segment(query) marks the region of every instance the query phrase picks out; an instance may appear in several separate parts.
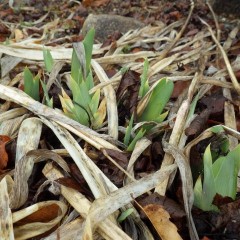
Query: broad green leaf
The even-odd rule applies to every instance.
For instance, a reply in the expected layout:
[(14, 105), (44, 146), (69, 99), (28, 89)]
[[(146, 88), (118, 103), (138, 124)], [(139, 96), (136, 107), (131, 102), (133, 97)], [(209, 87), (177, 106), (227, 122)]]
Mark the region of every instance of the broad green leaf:
[(201, 177), (199, 177), (195, 185), (194, 190), (194, 205), (195, 205), (205, 211), (208, 211), (213, 210), (217, 211), (217, 207), (211, 204), (216, 193), (216, 189), (215, 185), (213, 172), (212, 167), (212, 157), (211, 155), (210, 144), (205, 151), (203, 159), (204, 163), (204, 178), (203, 183), (202, 190), (200, 189), (201, 187)]
[(148, 79), (148, 75), (149, 63), (147, 57), (144, 62), (143, 72), (141, 76), (140, 77), (141, 81), (141, 85), (139, 91), (139, 95), (141, 99), (146, 94), (150, 87), (149, 86)]
[(126, 211), (122, 212), (120, 216), (118, 217), (117, 221), (120, 223), (124, 221), (127, 217), (133, 213), (134, 209), (132, 208), (127, 209)]
[(32, 90), (33, 84), (33, 75), (30, 70), (26, 67), (25, 66), (24, 73), (24, 92), (28, 94), (30, 96)]
[(47, 72), (49, 72), (49, 74), (52, 70), (54, 63), (54, 61), (51, 54), (49, 50), (44, 48), (43, 51), (44, 62)]
[(88, 76), (90, 69), (91, 64), (92, 52), (94, 41), (95, 32), (94, 28), (91, 28), (87, 34), (86, 35), (83, 41), (84, 48), (85, 50), (86, 66), (86, 72), (87, 70), (86, 75)]
[(143, 137), (146, 131), (147, 130), (140, 129), (130, 144), (127, 149), (127, 151), (133, 151), (133, 150), (135, 146), (137, 141)]
[(82, 68), (80, 64), (80, 62), (77, 56), (75, 49), (74, 48), (72, 53), (71, 68), (71, 76), (79, 86), (80, 84), (81, 83), (83, 79)]
[(39, 94), (39, 83), (40, 79), (39, 75), (37, 75), (34, 77), (30, 70), (26, 67), (24, 70), (24, 92), (28, 94), (31, 97), (37, 101), (41, 100), (40, 99)]
[[(234, 199), (236, 198), (237, 184), (238, 173), (240, 169), (240, 146), (239, 144), (236, 148), (229, 152), (226, 156), (218, 158), (214, 163), (213, 166), (213, 171), (215, 179), (216, 190), (220, 195), (224, 196), (228, 196)], [(226, 180), (227, 177), (227, 182)]]
[(203, 187), (203, 191), (205, 199), (206, 205), (207, 203), (210, 207), (212, 204), (212, 202), (214, 197), (216, 193), (216, 189), (214, 181), (214, 177), (212, 167), (212, 158), (211, 153), (210, 146), (209, 144), (206, 150), (205, 150), (203, 158), (204, 164), (204, 176)]
[[(236, 199), (235, 198), (237, 187), (237, 176), (234, 176), (234, 171), (235, 165), (233, 160), (226, 157), (220, 157), (214, 162), (213, 167), (213, 171), (215, 176), (214, 181), (215, 179), (216, 192), (222, 196), (224, 197), (227, 196), (231, 197), (232, 199)], [(226, 179), (227, 176), (227, 181)]]
[(159, 118), (159, 117), (162, 112), (172, 93), (173, 89), (174, 86), (172, 81), (170, 81), (165, 78), (162, 78), (156, 85), (152, 91), (151, 95), (147, 104), (141, 115), (138, 119), (140, 121), (154, 121)]
[(195, 184), (194, 189), (194, 205), (199, 208), (201, 209), (205, 209), (203, 198), (203, 192), (202, 192), (203, 190), (201, 176), (199, 176)]
[(86, 85), (84, 81), (83, 81), (78, 85), (74, 79), (72, 78), (70, 78), (70, 88), (72, 92), (73, 98), (73, 100), (79, 104), (80, 105), (89, 110), (89, 106), (91, 99), (91, 98)]
[(127, 127), (126, 132), (124, 138), (124, 143), (127, 147), (130, 141), (131, 135), (131, 133), (133, 125), (134, 114), (132, 114), (131, 118)]

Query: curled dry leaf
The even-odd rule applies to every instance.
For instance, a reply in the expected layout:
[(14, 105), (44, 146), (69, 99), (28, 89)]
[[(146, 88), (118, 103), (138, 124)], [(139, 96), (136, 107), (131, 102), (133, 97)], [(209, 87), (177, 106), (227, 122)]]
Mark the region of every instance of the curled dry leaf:
[(162, 240), (170, 240), (168, 239), (180, 240), (182, 239), (180, 235), (179, 235), (177, 231), (177, 227), (169, 220), (170, 216), (169, 214), (161, 205), (149, 204), (143, 208), (143, 210), (148, 217), (151, 222)]
[(86, 7), (99, 7), (108, 3), (110, 1), (108, 0), (83, 0), (83, 6)]
[(6, 143), (10, 141), (10, 138), (8, 136), (4, 135), (0, 135), (0, 170), (2, 170), (7, 166), (8, 160), (8, 155), (5, 148)]
[(15, 239), (28, 239), (35, 236), (42, 234), (48, 231), (58, 224), (65, 215), (67, 210), (67, 205), (62, 202), (58, 201), (44, 201), (46, 202), (41, 202), (28, 207), (13, 213), (13, 223), (15, 224), (14, 231)]

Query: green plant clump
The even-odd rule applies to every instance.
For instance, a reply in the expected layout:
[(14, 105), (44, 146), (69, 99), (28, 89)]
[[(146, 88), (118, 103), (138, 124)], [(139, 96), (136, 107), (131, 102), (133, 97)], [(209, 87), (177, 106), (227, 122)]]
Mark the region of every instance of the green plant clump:
[(213, 162), (211, 150), (209, 145), (206, 149), (203, 158), (204, 167), (203, 180), (201, 174), (197, 180), (194, 189), (194, 205), (203, 210), (204, 211), (218, 211), (218, 207), (213, 204), (213, 199), (217, 193), (223, 197), (230, 197), (234, 200), (236, 198), (237, 186), (237, 181), (238, 173), (240, 169), (240, 143), (236, 148), (231, 151), (230, 150), (226, 156), (220, 156)]
[(87, 34), (84, 39), (82, 43), (79, 43), (78, 53), (75, 48), (73, 50), (71, 64), (71, 74), (69, 84), (70, 89), (72, 93), (72, 99), (67, 95), (62, 88), (62, 96), (60, 96), (60, 99), (64, 113), (71, 118), (79, 122), (84, 125), (89, 126), (95, 129), (101, 127), (106, 115), (105, 104), (104, 98), (100, 103), (100, 90), (98, 90), (93, 94), (89, 94), (89, 90), (91, 90), (94, 86), (93, 77), (91, 67), (92, 52), (94, 40), (95, 30), (91, 29)]
[(141, 76), (141, 83), (139, 91), (140, 103), (138, 107), (141, 109), (137, 116), (137, 122), (146, 122), (146, 124), (138, 131), (134, 137), (131, 137), (131, 134), (133, 126), (133, 115), (131, 118), (128, 126), (126, 132), (124, 139), (124, 143), (127, 147), (127, 151), (133, 151), (134, 148), (137, 141), (150, 131), (152, 127), (151, 125), (147, 124), (147, 122), (151, 122), (160, 123), (167, 117), (168, 112), (162, 113), (165, 107), (171, 96), (174, 86), (173, 82), (168, 80), (167, 78), (163, 78), (156, 82), (153, 86), (149, 87), (148, 76), (148, 72), (149, 64), (147, 58), (144, 63), (143, 72)]

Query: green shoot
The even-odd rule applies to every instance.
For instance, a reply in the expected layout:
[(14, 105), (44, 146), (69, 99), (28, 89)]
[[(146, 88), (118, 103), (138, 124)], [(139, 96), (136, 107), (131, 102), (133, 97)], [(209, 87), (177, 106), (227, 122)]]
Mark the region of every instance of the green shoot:
[(24, 73), (24, 92), (37, 101), (41, 100), (40, 99), (39, 92), (39, 82), (40, 78), (39, 75), (37, 75), (34, 77), (30, 70), (26, 67), (25, 66)]
[(92, 53), (94, 41), (95, 32), (94, 28), (91, 28), (87, 34), (86, 35), (83, 41), (83, 43), (85, 51), (86, 68), (86, 77), (85, 75), (86, 79), (89, 74), (91, 69), (91, 65)]
[(130, 144), (127, 149), (127, 151), (133, 151), (134, 148), (138, 140), (139, 140), (145, 135), (146, 131), (147, 130), (141, 129), (140, 129)]
[(144, 97), (145, 95), (148, 91), (150, 87), (149, 88), (148, 78), (149, 62), (147, 58), (146, 58), (144, 62), (143, 72), (141, 76), (140, 75), (141, 81), (141, 86), (140, 84), (139, 94), (140, 98)]
[(47, 72), (49, 73), (51, 72), (53, 67), (54, 61), (51, 54), (49, 50), (44, 48), (43, 50), (43, 54), (44, 62)]
[(126, 218), (132, 214), (134, 210), (133, 208), (130, 208), (126, 210), (127, 211), (122, 212), (120, 216), (119, 216), (117, 220), (119, 223), (123, 222)]
[(152, 87), (145, 96), (145, 98), (148, 94), (150, 96), (148, 101), (147, 104), (142, 112), (138, 118), (139, 121), (154, 121), (159, 123), (159, 122), (163, 121), (161, 114), (164, 108), (169, 100), (173, 90), (174, 85), (172, 81), (167, 80), (167, 78), (162, 78), (164, 79), (159, 80), (159, 82)]
[[(140, 89), (139, 94), (142, 98), (138, 107), (138, 111), (141, 107), (141, 109), (138, 113), (138, 121), (155, 122), (159, 123), (163, 121), (167, 116), (168, 112), (162, 113), (166, 105), (169, 100), (173, 90), (173, 82), (168, 80), (165, 78), (161, 79), (149, 89), (147, 77), (148, 67), (148, 62), (149, 61), (145, 60), (143, 73), (141, 77), (141, 85)], [(152, 129), (152, 125), (146, 124), (141, 128), (133, 139), (130, 144), (131, 136), (131, 132), (133, 125), (133, 116), (132, 116), (128, 126), (126, 132), (124, 139), (124, 143), (127, 147), (127, 151), (133, 151), (134, 148), (137, 141), (150, 131)]]
[(132, 115), (130, 121), (129, 120), (129, 125), (127, 127), (126, 132), (124, 138), (124, 143), (127, 147), (130, 141), (132, 128), (133, 127), (133, 123), (134, 115)]
[(40, 80), (42, 88), (44, 92), (44, 96), (46, 103), (47, 106), (53, 108), (53, 98), (50, 99), (47, 89), (46, 84), (41, 80)]
[[(203, 210), (204, 211), (218, 211), (218, 208), (212, 204), (215, 194), (219, 194), (224, 197), (226, 196), (235, 199), (237, 190), (237, 181), (238, 173), (240, 169), (240, 143), (236, 148), (231, 151), (225, 156), (219, 156), (213, 164), (211, 151), (210, 148), (210, 144), (207, 148), (204, 154), (203, 160), (204, 162), (204, 176), (203, 183), (200, 175), (197, 180), (194, 189), (194, 205)], [(216, 129), (213, 129), (218, 131), (220, 128)]]
[(87, 34), (84, 39), (82, 43), (74, 44), (71, 63), (71, 74), (69, 82), (69, 87), (72, 93), (72, 101), (65, 92), (60, 98), (61, 103), (65, 114), (79, 122), (84, 125), (94, 127), (92, 128), (97, 128), (101, 127), (105, 118), (106, 114), (106, 105), (104, 99), (100, 104), (100, 89), (93, 94), (89, 94), (89, 90), (91, 90), (94, 86), (93, 77), (91, 69), (91, 62), (94, 39), (95, 30), (91, 29)]

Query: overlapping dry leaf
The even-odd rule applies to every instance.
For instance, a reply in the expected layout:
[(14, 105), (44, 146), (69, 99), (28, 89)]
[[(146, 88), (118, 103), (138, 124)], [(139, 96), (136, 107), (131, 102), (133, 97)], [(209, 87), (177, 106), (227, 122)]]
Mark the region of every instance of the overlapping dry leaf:
[[(232, 103), (233, 99), (229, 89), (234, 89), (239, 93), (239, 84), (233, 73), (240, 71), (239, 59), (234, 59), (231, 64), (225, 52), (230, 51), (234, 39), (237, 35), (238, 28), (234, 28), (223, 47), (219, 45), (211, 28), (201, 30), (193, 29), (183, 34), (189, 21), (178, 20), (166, 26), (160, 23), (127, 33), (109, 45), (94, 44), (92, 65), (96, 84), (91, 93), (99, 89), (105, 97), (102, 101), (102, 121), (105, 117), (105, 100), (107, 109), (107, 132), (104, 128), (96, 132), (65, 116), (58, 108), (52, 109), (34, 100), (21, 91), (22, 75), (18, 73), (11, 81), (10, 75), (15, 68), (29, 65), (36, 71), (43, 66), (42, 42), (51, 45), (53, 37), (47, 38), (48, 34), (53, 35), (58, 31), (60, 22), (58, 17), (51, 22), (42, 25), (37, 38), (30, 37), (25, 39), (26, 31), (14, 27), (13, 34), (14, 38), (9, 45), (1, 45), (0, 113), (0, 169), (5, 171), (1, 178), (0, 206), (5, 212), (0, 217), (1, 224), (0, 234), (8, 239), (25, 239), (47, 233), (44, 239), (91, 239), (96, 229), (97, 237), (117, 240), (134, 238), (134, 233), (130, 238), (115, 220), (120, 211), (130, 208), (135, 209), (128, 220), (139, 235), (146, 239), (153, 240), (154, 237), (131, 203), (132, 199), (146, 193), (151, 194), (150, 190), (154, 188), (161, 194), (165, 194), (167, 185), (173, 181), (176, 171), (175, 159), (181, 176), (183, 200), (191, 238), (198, 239), (191, 213), (193, 201), (193, 184), (189, 162), (191, 147), (201, 140), (210, 136), (209, 130), (204, 132), (185, 147), (189, 135), (197, 135), (204, 130), (208, 120), (218, 111), (223, 111), (234, 118), (236, 112)], [(158, 159), (157, 167), (152, 164), (151, 173), (145, 171), (142, 162), (152, 160), (151, 154), (146, 153), (153, 139), (141, 138), (130, 157), (123, 154), (121, 134), (125, 132), (125, 118), (135, 112), (138, 104), (139, 75), (143, 72), (143, 58), (148, 58), (150, 67), (148, 76), (151, 86), (161, 78), (166, 76), (171, 80), (177, 82), (173, 98), (178, 98), (175, 103), (172, 102), (166, 107), (170, 109), (169, 119), (153, 128), (151, 137), (162, 135), (170, 144), (164, 142), (164, 152), (153, 148)], [(65, 45), (55, 46), (47, 46), (56, 62), (50, 76), (42, 72), (43, 77), (49, 80), (47, 84), (48, 89), (65, 83), (65, 77), (62, 72), (71, 58), (72, 49)], [(161, 207), (155, 205), (144, 208), (162, 239), (181, 239), (175, 226), (169, 220), (169, 214)], [(225, 88), (224, 93), (214, 99), (214, 94), (199, 101), (210, 111), (203, 112), (189, 125), (188, 115), (194, 95), (199, 91), (199, 99), (211, 89), (213, 85)], [(11, 171), (6, 169), (9, 157), (5, 148), (6, 142), (10, 140), (1, 135), (7, 135), (16, 140), (16, 153), (11, 156)], [(124, 187), (118, 189), (104, 172), (115, 173), (119, 170), (122, 174), (119, 183), (123, 185), (123, 176), (126, 175)], [(73, 173), (68, 170), (72, 163), (77, 167), (79, 176), (89, 188), (83, 190), (72, 178)], [(216, 66), (214, 61), (208, 64), (216, 54), (215, 43), (220, 50), (226, 65)], [(230, 126), (225, 128), (226, 132), (232, 135), (234, 141), (239, 140), (239, 134), (233, 127), (236, 121), (232, 121)], [(64, 223), (64, 218), (72, 208), (81, 216)], [(92, 147), (99, 162), (95, 164), (82, 142)], [(83, 1), (83, 4), (97, 7), (109, 3), (105, 0), (97, 1)], [(118, 100), (125, 94), (123, 114), (119, 116)], [(41, 194), (45, 194), (51, 192), (54, 201), (41, 201)], [(58, 141), (58, 147), (66, 149), (64, 153), (55, 147), (48, 134)], [(32, 23), (34, 27), (48, 17), (48, 13)], [(171, 12), (172, 17), (178, 19), (182, 16), (179, 11)], [(122, 77), (121, 68), (131, 69)], [(140, 106), (146, 104), (147, 96), (140, 102)], [(122, 53), (127, 45), (131, 50), (127, 53)], [(29, 189), (34, 189), (36, 196), (32, 197)], [(1, 32), (9, 31), (0, 24)], [(35, 189), (29, 186), (32, 181), (36, 184)], [(106, 74), (111, 71), (115, 73), (110, 77)], [(231, 82), (225, 81), (229, 73)], [(170, 138), (167, 136), (168, 130), (172, 130)], [(143, 171), (135, 175), (136, 168)], [(104, 161), (98, 156), (100, 152), (104, 157)], [(134, 127), (141, 128), (141, 122)], [(219, 63), (223, 62), (219, 54)], [(214, 41), (208, 40), (210, 35)], [(48, 162), (41, 165), (43, 160)], [(158, 169), (163, 160), (162, 167)], [(117, 125), (122, 121), (123, 125)], [(225, 123), (229, 121), (225, 118)], [(102, 168), (97, 164), (102, 164)]]

